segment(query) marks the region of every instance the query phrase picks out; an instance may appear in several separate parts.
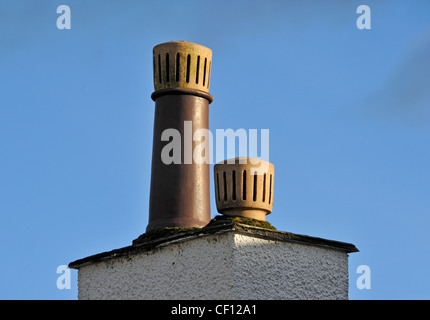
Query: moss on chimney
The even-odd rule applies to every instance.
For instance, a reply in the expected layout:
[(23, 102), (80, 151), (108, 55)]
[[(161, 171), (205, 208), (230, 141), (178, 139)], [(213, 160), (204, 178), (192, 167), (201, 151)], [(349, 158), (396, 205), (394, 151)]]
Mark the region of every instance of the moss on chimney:
[(239, 216), (238, 216), (219, 215), (212, 219), (208, 226), (211, 225), (218, 223), (222, 223), (223, 221), (227, 222), (243, 224), (256, 227), (273, 230), (277, 229), (269, 223), (270, 222), (250, 218)]

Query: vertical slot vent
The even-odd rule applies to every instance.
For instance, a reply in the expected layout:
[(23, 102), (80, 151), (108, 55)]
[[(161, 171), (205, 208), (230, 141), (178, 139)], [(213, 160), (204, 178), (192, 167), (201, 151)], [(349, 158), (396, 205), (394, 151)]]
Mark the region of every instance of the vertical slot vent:
[(158, 56), (158, 76), (159, 82), (160, 84), (162, 80), (160, 79), (162, 79), (161, 76), (161, 59), (159, 54)]
[(243, 178), (242, 193), (242, 199), (245, 200), (246, 200), (246, 170), (244, 170), (243, 173)]
[(180, 78), (180, 53), (177, 53), (176, 56), (176, 82), (179, 82)]
[(236, 200), (236, 177), (235, 170), (233, 170), (232, 173), (232, 200)]
[(199, 82), (199, 73), (200, 69), (199, 71), (200, 67), (200, 56), (197, 57), (197, 61), (196, 76), (196, 84), (200, 83)]
[(216, 179), (216, 188), (218, 201), (220, 201), (220, 196), (219, 181), (219, 175), (217, 172)]
[(168, 83), (170, 78), (169, 69), (169, 53), (166, 53), (166, 82)]
[(270, 175), (270, 179), (269, 192), (269, 204), (271, 203), (272, 191), (272, 175)]
[(257, 172), (254, 172), (254, 176), (253, 191), (253, 201), (256, 201), (257, 199)]
[(189, 53), (187, 56), (187, 63), (186, 78), (186, 82), (189, 83), (190, 75), (190, 70), (191, 56)]
[(265, 202), (266, 194), (266, 173), (264, 173), (263, 182), (263, 192), (262, 201)]
[(227, 201), (227, 184), (226, 177), (226, 173), (224, 170), (223, 175), (224, 191), (224, 201)]
[(207, 62), (207, 58), (205, 58), (204, 64), (203, 79), (203, 84), (201, 85), (205, 86), (206, 74)]

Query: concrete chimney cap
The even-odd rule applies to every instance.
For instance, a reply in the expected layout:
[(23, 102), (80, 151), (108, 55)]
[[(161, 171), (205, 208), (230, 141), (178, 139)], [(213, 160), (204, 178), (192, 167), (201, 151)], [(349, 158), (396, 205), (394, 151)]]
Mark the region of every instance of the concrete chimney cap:
[(156, 45), (153, 50), (154, 89), (157, 90), (172, 88), (179, 88), (199, 90), (205, 92), (209, 92), (209, 86), (212, 57), (212, 50), (202, 45), (182, 40), (180, 41), (172, 41)]

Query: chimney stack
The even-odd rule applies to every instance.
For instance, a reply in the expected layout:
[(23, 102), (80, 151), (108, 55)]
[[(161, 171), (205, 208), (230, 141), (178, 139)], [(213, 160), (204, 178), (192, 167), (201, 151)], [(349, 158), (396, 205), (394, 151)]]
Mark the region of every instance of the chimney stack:
[[(149, 222), (146, 230), (159, 229), (169, 227), (204, 227), (210, 220), (210, 206), (209, 165), (208, 161), (198, 165), (192, 158), (193, 150), (201, 141), (192, 141), (195, 131), (201, 129), (208, 129), (208, 119), (209, 105), (213, 99), (209, 92), (209, 86), (212, 52), (209, 48), (193, 43), (185, 41), (174, 41), (156, 45), (153, 50), (154, 91), (151, 97), (155, 102), (155, 109), (153, 143), (149, 211)], [(176, 141), (162, 139), (162, 133), (169, 129), (173, 129), (180, 134), (181, 163), (164, 163), (162, 157), (162, 150), (166, 145)]]
[[(249, 218), (215, 218), (210, 222), (209, 163), (188, 159), (191, 148), (191, 156), (205, 142), (193, 140), (196, 130), (208, 129), (208, 109), (213, 97), (208, 92), (212, 50), (190, 42), (180, 41), (164, 43), (153, 48), (155, 90), (151, 96), (155, 103), (154, 130), (148, 231), (137, 238), (128, 246), (92, 255), (69, 263), (70, 268), (78, 269), (78, 299), (83, 300), (95, 299), (124, 300), (287, 300), (348, 299), (348, 254), (359, 250), (352, 244), (276, 230), (272, 225), (251, 219), (263, 220), (273, 210), (274, 165), (261, 159), (245, 157), (233, 158), (214, 165), (215, 198), (218, 211), (224, 215)], [(169, 156), (172, 149), (176, 155)], [(193, 126), (184, 126), (191, 121)]]

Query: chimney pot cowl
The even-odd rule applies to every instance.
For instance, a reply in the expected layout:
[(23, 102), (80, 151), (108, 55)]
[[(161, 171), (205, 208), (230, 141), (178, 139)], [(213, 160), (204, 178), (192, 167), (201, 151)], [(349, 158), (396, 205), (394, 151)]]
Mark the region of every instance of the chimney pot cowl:
[(216, 202), (217, 210), (223, 214), (233, 216), (240, 216), (265, 221), (265, 215), (272, 213), (273, 203), (274, 179), (274, 165), (264, 160), (247, 157), (238, 157), (217, 163), (214, 167), (214, 177)]
[(212, 57), (212, 50), (204, 46), (194, 43), (186, 41), (172, 41), (156, 45), (153, 49), (154, 91), (165, 89), (173, 88), (194, 89), (209, 93), (209, 86)]

